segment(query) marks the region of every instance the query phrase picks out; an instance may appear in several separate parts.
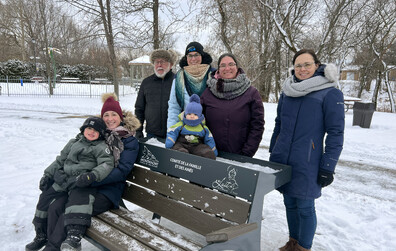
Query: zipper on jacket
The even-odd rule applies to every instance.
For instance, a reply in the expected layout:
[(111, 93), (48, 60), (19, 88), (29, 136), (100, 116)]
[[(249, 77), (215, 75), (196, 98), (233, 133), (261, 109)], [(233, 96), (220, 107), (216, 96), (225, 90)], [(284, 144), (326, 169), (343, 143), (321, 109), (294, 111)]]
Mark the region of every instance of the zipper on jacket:
[(311, 154), (314, 149), (315, 151), (315, 146), (313, 141), (312, 138), (309, 146), (308, 157), (307, 161), (310, 162)]

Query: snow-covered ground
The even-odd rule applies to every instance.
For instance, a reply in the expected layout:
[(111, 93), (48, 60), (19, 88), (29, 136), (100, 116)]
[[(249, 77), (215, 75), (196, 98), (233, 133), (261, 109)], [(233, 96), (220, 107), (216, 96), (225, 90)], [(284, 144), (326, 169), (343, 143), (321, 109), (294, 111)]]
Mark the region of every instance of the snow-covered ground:
[[(346, 112), (346, 125), (344, 149), (337, 167), (334, 183), (323, 190), (323, 196), (316, 201), (318, 225), (312, 250), (332, 251), (347, 250), (396, 250), (396, 114), (374, 112), (370, 130), (352, 126), (353, 110)], [(37, 98), (0, 96), (0, 213), (0, 250), (24, 250), (24, 246), (34, 238), (34, 230), (31, 222), (39, 194), (38, 183), (44, 169), (52, 162), (69, 139), (76, 135), (84, 119), (81, 115), (99, 115), (102, 104), (99, 98)], [(265, 196), (262, 226), (262, 242), (263, 250), (276, 250), (288, 240), (288, 234), (282, 197), (276, 190)], [(255, 157), (268, 160), (268, 147), (274, 123), (276, 104), (264, 103), (266, 124), (263, 141)], [(121, 97), (122, 108), (133, 110), (136, 95)], [(85, 241), (82, 250), (98, 250)]]

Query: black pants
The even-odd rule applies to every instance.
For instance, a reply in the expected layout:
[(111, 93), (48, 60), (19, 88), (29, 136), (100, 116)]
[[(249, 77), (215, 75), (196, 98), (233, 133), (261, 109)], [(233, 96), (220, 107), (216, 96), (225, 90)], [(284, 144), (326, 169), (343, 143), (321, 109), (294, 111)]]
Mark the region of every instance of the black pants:
[[(48, 222), (47, 227), (48, 235), (47, 233), (48, 238), (48, 242), (44, 250), (47, 251), (59, 251), (61, 244), (66, 238), (66, 231), (64, 222), (65, 212), (65, 206), (67, 201), (67, 197), (59, 199), (54, 202), (50, 206), (48, 210)], [(112, 203), (107, 197), (100, 193), (97, 193), (96, 196), (95, 201), (93, 205), (93, 210), (92, 215), (94, 216), (109, 210), (113, 207)]]

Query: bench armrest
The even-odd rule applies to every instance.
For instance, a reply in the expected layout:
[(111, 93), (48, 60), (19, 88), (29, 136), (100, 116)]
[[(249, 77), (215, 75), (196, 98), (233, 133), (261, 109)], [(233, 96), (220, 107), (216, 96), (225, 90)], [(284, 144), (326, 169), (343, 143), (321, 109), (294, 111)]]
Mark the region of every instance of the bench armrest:
[(247, 224), (245, 223), (238, 225), (229, 227), (215, 231), (206, 235), (206, 241), (209, 243), (224, 242), (241, 235), (254, 230), (257, 229), (257, 223), (251, 223)]

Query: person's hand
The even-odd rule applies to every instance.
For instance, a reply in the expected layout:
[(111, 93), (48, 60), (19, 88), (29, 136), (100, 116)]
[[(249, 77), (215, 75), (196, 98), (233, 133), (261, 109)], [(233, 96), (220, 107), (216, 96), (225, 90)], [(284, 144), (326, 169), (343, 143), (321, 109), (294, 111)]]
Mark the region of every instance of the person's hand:
[(329, 185), (333, 182), (334, 178), (334, 174), (330, 172), (323, 169), (319, 169), (318, 177), (317, 179), (317, 183), (322, 187), (328, 186)]
[(68, 176), (63, 170), (56, 170), (54, 174), (53, 178), (56, 184), (61, 185), (67, 180)]
[(94, 173), (90, 172), (89, 173), (85, 173), (78, 175), (75, 183), (77, 187), (87, 187), (96, 180), (96, 175)]
[(141, 131), (136, 131), (135, 137), (136, 139), (140, 139), (144, 137), (143, 132)]
[(42, 191), (44, 191), (51, 187), (51, 186), (53, 182), (53, 181), (49, 176), (45, 175), (43, 175), (43, 176), (40, 180), (39, 185), (39, 189)]

